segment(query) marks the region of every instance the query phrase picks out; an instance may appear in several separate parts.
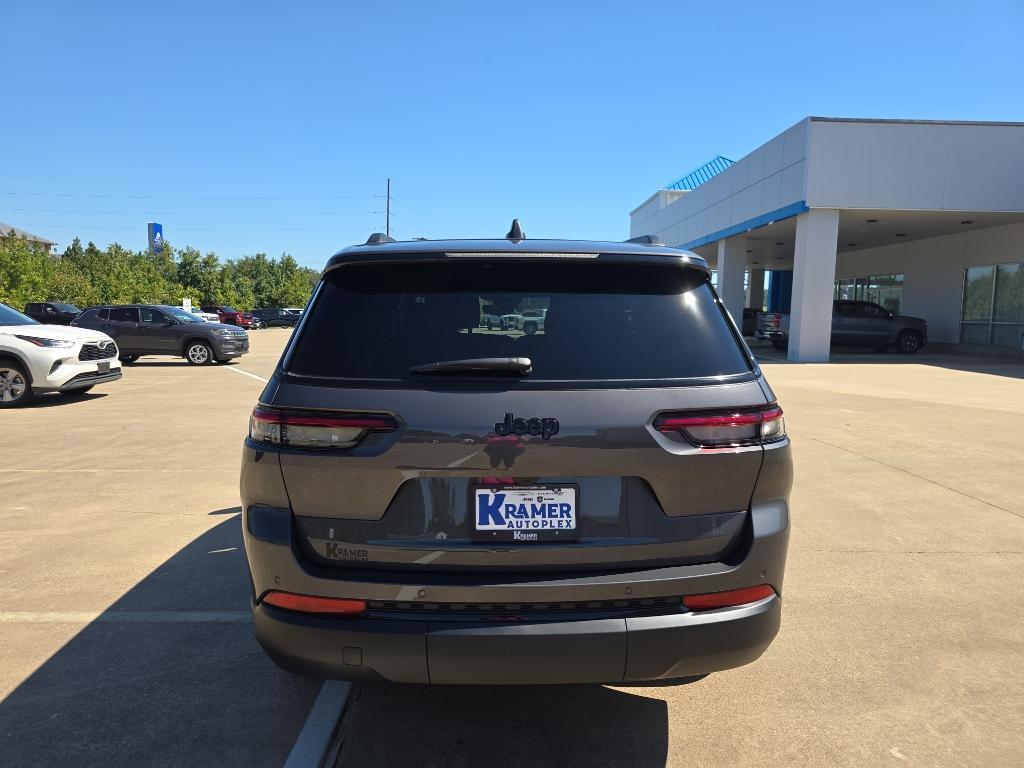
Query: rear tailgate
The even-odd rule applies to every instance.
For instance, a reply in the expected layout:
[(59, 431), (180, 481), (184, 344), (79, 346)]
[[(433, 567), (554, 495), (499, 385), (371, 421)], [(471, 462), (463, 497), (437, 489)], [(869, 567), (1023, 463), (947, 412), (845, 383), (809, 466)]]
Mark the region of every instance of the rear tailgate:
[[(760, 444), (707, 450), (652, 426), (662, 413), (725, 413), (768, 404), (762, 389), (704, 274), (688, 269), (601, 270), (597, 265), (458, 265), (439, 265), (345, 268), (326, 278), (292, 349), (267, 392), (264, 405), (285, 412), (384, 414), (394, 419), (395, 431), (365, 433), (353, 448), (313, 451), (283, 445), (279, 458), (302, 546), (311, 560), (348, 567), (448, 570), (558, 570), (707, 562), (725, 557), (742, 538), (749, 502), (763, 458)], [(513, 541), (483, 533), (475, 489), (566, 488), (574, 500), (572, 533)], [(530, 376), (413, 376), (407, 369), (443, 359), (526, 357), (534, 364)], [(542, 308), (546, 316), (545, 329), (528, 336), (520, 330), (487, 329), (482, 307), (498, 307), (502, 314)], [(536, 434), (540, 428), (504, 434), (517, 419), (558, 424), (554, 434)]]
[[(312, 556), (345, 564), (412, 567), (547, 568), (615, 563), (625, 567), (667, 563), (702, 562), (722, 556), (740, 534), (762, 459), (761, 446), (706, 451), (657, 433), (650, 425), (657, 414), (686, 404), (716, 410), (739, 403), (758, 405), (767, 402), (756, 381), (724, 387), (635, 390), (475, 393), (397, 390), (347, 393), (348, 408), (375, 412), (391, 410), (403, 424), (398, 433), (370, 436), (359, 457), (281, 450), (281, 466), (294, 513)], [(567, 543), (488, 544), (473, 540), (472, 486), (493, 485), (574, 485), (578, 488), (579, 540)], [(527, 435), (506, 446), (495, 441), (494, 425), (507, 409), (517, 415), (558, 419), (561, 431), (551, 439)], [(308, 403), (323, 392), (321, 388), (290, 387), (288, 401)]]

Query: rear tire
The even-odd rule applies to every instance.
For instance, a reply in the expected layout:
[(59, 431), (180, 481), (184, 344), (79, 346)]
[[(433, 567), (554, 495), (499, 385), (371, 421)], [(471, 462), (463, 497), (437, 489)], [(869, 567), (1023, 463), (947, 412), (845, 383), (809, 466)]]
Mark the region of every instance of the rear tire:
[(896, 347), (899, 352), (903, 354), (914, 354), (920, 350), (922, 338), (918, 332), (910, 330), (900, 332), (897, 338), (896, 343)]
[(193, 365), (208, 365), (212, 362), (214, 358), (212, 350), (210, 346), (204, 342), (196, 341), (190, 343), (186, 346), (185, 353), (185, 357), (188, 362)]
[(140, 358), (137, 356), (129, 355), (119, 357), (119, 359), (123, 365), (131, 365), (135, 363)]
[(523, 331), (526, 335), (531, 336), (536, 334), (538, 329), (536, 322), (528, 322), (523, 324)]
[(31, 387), (30, 377), (21, 364), (3, 359), (0, 363), (0, 408), (12, 408), (25, 406), (33, 400), (35, 395)]

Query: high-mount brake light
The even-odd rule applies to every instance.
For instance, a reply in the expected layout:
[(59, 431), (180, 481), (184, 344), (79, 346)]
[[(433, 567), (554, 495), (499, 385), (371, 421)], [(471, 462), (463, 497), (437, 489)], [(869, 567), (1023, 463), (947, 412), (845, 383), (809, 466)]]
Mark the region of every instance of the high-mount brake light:
[(258, 406), (254, 410), (250, 419), (249, 434), (251, 439), (257, 442), (291, 447), (321, 449), (341, 449), (354, 447), (370, 432), (386, 433), (396, 431), (399, 425), (393, 417), (383, 414), (293, 412)]
[(655, 419), (654, 426), (658, 431), (666, 433), (678, 433), (696, 446), (704, 448), (733, 447), (771, 443), (784, 439), (786, 434), (782, 409), (775, 404), (767, 407), (738, 409), (728, 413), (690, 413), (664, 414)]
[(263, 602), (272, 606), (298, 612), (352, 616), (361, 614), (366, 611), (367, 605), (365, 600), (326, 597), (312, 596), (280, 591), (271, 591), (264, 596)]

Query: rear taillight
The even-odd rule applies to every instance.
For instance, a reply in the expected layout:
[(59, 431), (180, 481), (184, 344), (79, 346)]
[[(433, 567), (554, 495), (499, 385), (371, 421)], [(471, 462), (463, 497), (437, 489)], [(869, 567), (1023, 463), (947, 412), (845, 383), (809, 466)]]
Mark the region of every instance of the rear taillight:
[(680, 434), (697, 447), (734, 447), (775, 442), (786, 437), (782, 408), (775, 405), (769, 407), (742, 409), (726, 413), (692, 413), (664, 414), (655, 419), (654, 426), (659, 432)]
[(250, 417), (249, 437), (256, 442), (292, 447), (315, 449), (343, 449), (353, 447), (368, 434), (374, 432), (384, 433), (396, 431), (399, 425), (393, 417), (385, 414), (335, 413), (330, 414), (286, 411), (258, 406)]
[(367, 606), (365, 600), (312, 596), (279, 591), (271, 591), (264, 596), (263, 603), (288, 610), (309, 613), (356, 616), (366, 611)]
[(766, 584), (755, 586), (718, 592), (684, 596), (682, 599), (683, 605), (692, 611), (703, 611), (737, 606), (754, 603), (776, 594), (773, 587)]

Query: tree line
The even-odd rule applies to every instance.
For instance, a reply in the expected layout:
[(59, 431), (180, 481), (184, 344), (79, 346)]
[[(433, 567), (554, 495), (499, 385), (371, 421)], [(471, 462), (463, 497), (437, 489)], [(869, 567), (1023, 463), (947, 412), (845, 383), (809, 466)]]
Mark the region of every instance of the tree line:
[(61, 254), (50, 254), (39, 245), (12, 232), (0, 238), (0, 302), (22, 311), (28, 302), (50, 301), (71, 303), (81, 307), (98, 304), (147, 303), (179, 305), (188, 297), (194, 305), (207, 304), (227, 305), (243, 310), (265, 307), (305, 306), (319, 277), (319, 271), (302, 267), (287, 253), (276, 259), (261, 253), (222, 262), (212, 251), (204, 254), (192, 247), (176, 249), (166, 242), (161, 252), (133, 251), (115, 243), (102, 250), (91, 242), (83, 246), (77, 237)]

